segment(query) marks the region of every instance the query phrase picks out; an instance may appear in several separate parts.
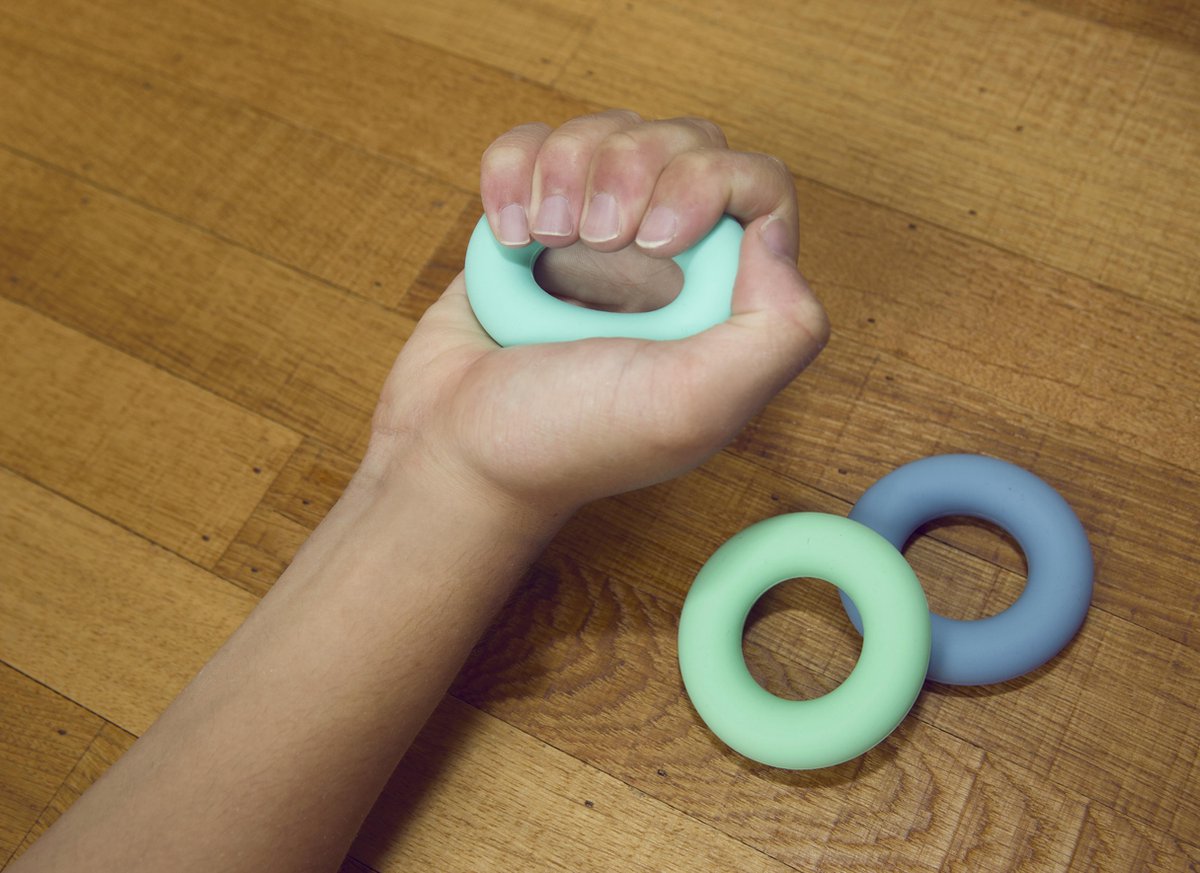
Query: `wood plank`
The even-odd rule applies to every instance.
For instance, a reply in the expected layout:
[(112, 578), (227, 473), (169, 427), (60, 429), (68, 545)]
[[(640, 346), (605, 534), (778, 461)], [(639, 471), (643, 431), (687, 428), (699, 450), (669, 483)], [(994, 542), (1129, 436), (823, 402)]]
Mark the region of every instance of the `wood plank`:
[(964, 805), (953, 842), (941, 869), (948, 871), (1004, 870), (1064, 870), (1069, 863), (1088, 809), (1087, 798), (1038, 781), (1028, 772), (985, 754), (976, 773), (970, 796)]
[(399, 299), (467, 196), (408, 168), (230, 100), (221, 98), (98, 51), (92, 51), (4, 15), (0, 15), (0, 88), (7, 97), (0, 106), (0, 140), (2, 144), (206, 229), (239, 245), (387, 305)]
[(13, 860), (25, 851), (110, 767), (131, 747), (137, 737), (110, 723), (103, 722), (101, 728), (44, 810), (13, 856)]
[(351, 850), (353, 856), (381, 873), (419, 869), (446, 871), (564, 869), (583, 871), (659, 871), (724, 870), (785, 871), (791, 868), (594, 769), (456, 700), (445, 700), (390, 781)]
[(595, 0), (524, 0), (502, 0), (481, 4), (473, 0), (447, 0), (439, 3), (398, 5), (387, 0), (314, 0), (314, 5), (351, 17), (368, 25), (441, 50), (447, 54), (491, 65), (543, 84), (549, 84), (558, 76), (603, 7)]
[(1031, 0), (1038, 6), (1099, 22), (1108, 26), (1170, 42), (1174, 42), (1193, 50), (1200, 46), (1200, 17), (1196, 17), (1194, 7), (1186, 0)]
[(1132, 820), (1114, 815), (1103, 806), (1091, 805), (1088, 809), (1086, 819), (1069, 868), (1070, 873), (1097, 870), (1134, 873), (1150, 870), (1189, 873), (1200, 867), (1200, 846), (1196, 843), (1174, 839)]
[(0, 868), (4, 867), (43, 813), (104, 724), (100, 718), (5, 664), (0, 665), (0, 737)]
[[(0, 266), (8, 277), (0, 292), (48, 316), (297, 431), (312, 434), (353, 454), (366, 445), (371, 412), (386, 374), (413, 325), (409, 319), (219, 240), (200, 230), (168, 220), (150, 210), (17, 157), (0, 154), (0, 228), (37, 212), (29, 226), (46, 228), (26, 257)], [(218, 556), (228, 543), (214, 541), (206, 555)], [(255, 428), (279, 431), (259, 418)], [(15, 216), (8, 204), (18, 204)]]
[(197, 566), (8, 471), (0, 470), (0, 566), (5, 567), (4, 610), (0, 612), (0, 660), (133, 734), (141, 734), (248, 614), (257, 599)]
[(494, 136), (515, 125), (537, 119), (557, 124), (596, 107), (501, 70), (390, 34), (375, 25), (306, 3), (266, 0), (249, 5), (231, 0), (187, 0), (164, 7), (150, 0), (57, 0), (52, 19), (36, 0), (10, 0), (4, 10), (9, 15), (155, 71), (161, 75), (265, 111), (300, 127), (308, 128), (425, 171), (465, 192), (478, 190), (478, 158)]
[(288, 566), (296, 553), (311, 533), (311, 529), (291, 520), (274, 509), (259, 505), (214, 568), (216, 573), (257, 597), (264, 595)]
[(307, 438), (292, 456), (214, 569), (221, 576), (257, 595), (265, 593), (288, 566), (297, 551), (344, 491), (357, 467), (355, 460)]
[(777, 154), (802, 175), (1137, 296), (1196, 316), (1200, 257), (1192, 233), (1200, 221), (1200, 203), (1185, 193), (1200, 181), (1200, 53), (1017, 2), (954, 4), (949, 0), (926, 0), (883, 7), (869, 0), (825, 0), (801, 4), (779, 0), (705, 12), (675, 4), (634, 4), (625, 14), (600, 16), (555, 87), (602, 106), (631, 103), (650, 116), (701, 113), (729, 126), (740, 144)]
[(0, 456), (11, 469), (197, 562), (213, 562), (225, 550), (299, 440), (294, 433), (47, 319), (25, 307), (0, 299), (0, 330), (6, 338), (0, 356)]
[(1149, 823), (1178, 839), (1193, 840), (1200, 831), (1200, 790), (1196, 763), (1200, 758), (1200, 728), (1191, 712), (1200, 695), (1200, 657), (1197, 653), (1094, 609), (1083, 630), (1065, 653), (1029, 677), (989, 689), (937, 689), (925, 698), (921, 715), (959, 736), (1022, 766), (1044, 779), (1072, 788), (1136, 821)]
[(1044, 418), (1060, 421), (1197, 474), (1200, 470), (1200, 370), (1196, 367), (1200, 338), (1200, 320), (1186, 318), (1122, 293), (931, 225), (916, 224), (902, 215), (816, 185), (801, 183), (799, 191), (805, 207), (803, 268), (827, 307), (838, 341), (872, 348)]
[(943, 869), (950, 871), (998, 870), (1100, 870), (1127, 873), (1138, 871), (1192, 871), (1200, 853), (1194, 845), (1171, 837), (1160, 831), (1118, 814), (1076, 792), (1057, 791), (1030, 772), (987, 755), (976, 776), (970, 800), (964, 809), (959, 830)]

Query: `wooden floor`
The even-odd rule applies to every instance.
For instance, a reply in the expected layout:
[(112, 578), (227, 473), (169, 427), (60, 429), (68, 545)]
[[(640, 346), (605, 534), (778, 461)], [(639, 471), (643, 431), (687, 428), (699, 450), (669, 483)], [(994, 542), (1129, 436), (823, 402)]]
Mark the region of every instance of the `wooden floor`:
[[(339, 494), (356, 464), (382, 377), (422, 311), (458, 269), (478, 207), (478, 155), (510, 125), (625, 105), (651, 117), (701, 113), (724, 125), (735, 147), (779, 154), (795, 173), (804, 210), (802, 265), (831, 314), (835, 338), (818, 362), (716, 459), (686, 479), (590, 507), (558, 537), (486, 639), (366, 822), (346, 871), (1197, 870), (1200, 866), (1200, 554), (1200, 9), (1167, 0), (824, 0), (715, 3), (479, 0), (3, 0), (0, 20), (0, 866), (29, 843), (140, 734), (254, 605)], [(903, 462), (942, 451), (985, 452), (1027, 466), (1063, 492), (1089, 529), (1099, 576), (1084, 630), (1064, 654), (1026, 679), (972, 691), (929, 684), (899, 731), (863, 758), (822, 772), (791, 773), (758, 766), (726, 750), (699, 722), (682, 691), (673, 641), (681, 602), (698, 567), (727, 536), (768, 515), (808, 509), (844, 514), (870, 483)], [(830, 586), (786, 583), (753, 612), (745, 649), (756, 676), (776, 693), (814, 697), (847, 676), (859, 649)], [(964, 619), (998, 611), (1020, 591), (1025, 564), (1013, 542), (980, 523), (938, 523), (907, 550), (936, 610)]]

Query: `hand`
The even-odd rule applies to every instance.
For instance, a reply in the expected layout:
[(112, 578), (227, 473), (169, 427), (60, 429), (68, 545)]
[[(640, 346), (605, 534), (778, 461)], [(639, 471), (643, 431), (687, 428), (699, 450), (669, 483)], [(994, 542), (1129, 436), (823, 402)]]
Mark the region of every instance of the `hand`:
[(589, 305), (620, 309), (650, 309), (666, 303), (644, 265), (674, 267), (668, 259), (698, 241), (724, 212), (736, 217), (745, 227), (730, 319), (694, 337), (676, 341), (601, 339), (500, 349), (483, 331), (470, 310), (461, 273), (425, 313), (384, 386), (364, 471), (381, 478), (431, 474), (535, 514), (564, 514), (591, 500), (656, 483), (684, 473), (714, 454), (814, 358), (829, 337), (826, 315), (797, 270), (797, 209), (793, 182), (782, 162), (768, 156), (730, 151), (718, 127), (699, 118), (644, 122), (631, 112), (608, 112), (572, 120), (556, 130), (527, 124), (501, 135), (483, 155), (481, 185), (484, 207), (494, 234), (506, 244), (525, 245), (531, 236), (549, 247), (540, 281)]

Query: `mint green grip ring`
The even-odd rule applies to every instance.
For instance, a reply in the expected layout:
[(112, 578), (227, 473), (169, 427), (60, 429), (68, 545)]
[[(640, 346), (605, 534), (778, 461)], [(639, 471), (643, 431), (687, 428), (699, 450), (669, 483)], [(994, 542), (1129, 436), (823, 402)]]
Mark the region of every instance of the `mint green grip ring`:
[(684, 339), (730, 318), (733, 288), (744, 230), (731, 216), (723, 216), (702, 240), (674, 258), (684, 275), (683, 288), (673, 302), (650, 312), (620, 313), (595, 310), (566, 303), (545, 292), (533, 278), (533, 267), (544, 246), (535, 242), (520, 248), (505, 247), (494, 238), (485, 216), (479, 220), (468, 245), (465, 262), (465, 279), (469, 303), (482, 327), (501, 347), (602, 337), (623, 337), (654, 340)]
[[(858, 757), (887, 737), (909, 712), (924, 682), (930, 657), (931, 623), (927, 602), (913, 570), (898, 550), (873, 530), (847, 518), (819, 513), (795, 513), (767, 519), (738, 533), (719, 548), (699, 572), (685, 600), (680, 620), (678, 648), (682, 680), (698, 714), (711, 730), (732, 749), (753, 760), (779, 768), (812, 769), (830, 766)], [(810, 700), (787, 700), (767, 692), (749, 673), (742, 650), (745, 621), (754, 603), (776, 584), (798, 577), (816, 577), (831, 582), (848, 595), (862, 615), (864, 630), (860, 658), (847, 680), (827, 694)]]

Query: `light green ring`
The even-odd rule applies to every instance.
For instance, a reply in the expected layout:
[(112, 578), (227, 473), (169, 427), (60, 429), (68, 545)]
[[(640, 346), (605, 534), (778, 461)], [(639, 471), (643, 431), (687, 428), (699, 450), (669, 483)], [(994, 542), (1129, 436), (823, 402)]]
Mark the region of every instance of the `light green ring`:
[(734, 218), (726, 215), (695, 245), (673, 258), (685, 276), (682, 290), (670, 304), (650, 312), (622, 313), (595, 310), (566, 303), (543, 291), (533, 277), (533, 266), (545, 247), (535, 242), (520, 248), (505, 247), (495, 239), (485, 217), (480, 217), (467, 248), (464, 271), (468, 299), (479, 323), (501, 347), (602, 337), (622, 337), (653, 340), (672, 340), (694, 335), (730, 318), (733, 288), (744, 230)]
[[(838, 516), (816, 513), (797, 513), (770, 518), (743, 530), (720, 547), (699, 572), (685, 600), (679, 624), (678, 652), (683, 683), (700, 717), (723, 742), (746, 757), (778, 768), (809, 769), (831, 766), (859, 756), (891, 734), (912, 707), (925, 679), (930, 655), (931, 623), (927, 602), (915, 574), (903, 556), (886, 539), (860, 523)], [(786, 700), (764, 690), (749, 673), (742, 650), (745, 623), (753, 604), (775, 585), (796, 577), (816, 577), (831, 582), (851, 598), (864, 620), (861, 656), (847, 680), (827, 694), (811, 700)]]

